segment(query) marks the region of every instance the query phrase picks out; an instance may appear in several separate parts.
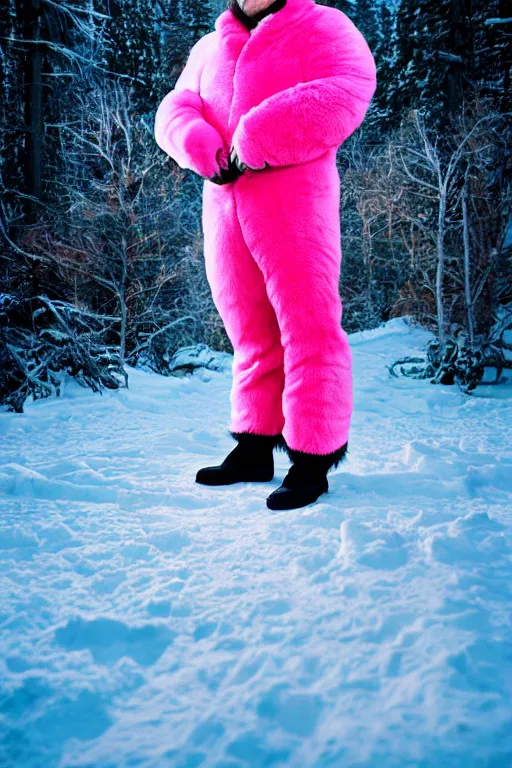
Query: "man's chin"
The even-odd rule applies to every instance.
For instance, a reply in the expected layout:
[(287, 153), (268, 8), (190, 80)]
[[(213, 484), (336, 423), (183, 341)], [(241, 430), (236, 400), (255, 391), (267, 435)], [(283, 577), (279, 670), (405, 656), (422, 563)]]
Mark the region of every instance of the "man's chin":
[(250, 17), (258, 11), (251, 6), (251, 3), (246, 3), (242, 2), (238, 2), (238, 0), (230, 0), (230, 5), (232, 6), (236, 4), (246, 15)]

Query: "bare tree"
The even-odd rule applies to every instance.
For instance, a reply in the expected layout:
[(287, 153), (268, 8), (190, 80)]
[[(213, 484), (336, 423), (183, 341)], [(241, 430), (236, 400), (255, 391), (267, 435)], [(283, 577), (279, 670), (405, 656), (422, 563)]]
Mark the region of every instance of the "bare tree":
[(118, 339), (121, 361), (133, 364), (143, 361), (158, 370), (165, 370), (165, 362), (179, 346), (198, 341), (209, 307), (193, 302), (193, 312), (186, 301), (187, 295), (196, 289), (188, 280), (194, 253), (199, 256), (198, 215), (187, 223), (178, 194), (184, 176), (158, 148), (143, 118), (133, 114), (130, 87), (114, 80), (96, 84), (79, 94), (77, 112), (82, 117), (79, 127), (69, 121), (51, 126), (58, 132), (64, 160), (61, 175), (67, 201), (65, 212), (49, 226), (43, 219), (30, 233), (30, 248), (55, 264), (61, 284), (67, 285), (75, 305), (115, 318), (111, 329)]
[(435, 331), (436, 337), (429, 348), (430, 358), (427, 375), (449, 384), (455, 376), (471, 388), (483, 373), (485, 350), (490, 364), (496, 365), (496, 347), (494, 335), (497, 308), (506, 301), (506, 279), (498, 278), (507, 268), (508, 257), (503, 248), (505, 232), (509, 222), (511, 195), (510, 184), (501, 172), (506, 160), (511, 131), (508, 116), (486, 110), (486, 104), (477, 102), (463, 110), (451, 136), (443, 136), (444, 149), (440, 149), (439, 136), (432, 136), (420, 112), (413, 110), (396, 135), (390, 137), (384, 149), (374, 153), (360, 181), (358, 206), (362, 220), (366, 251), (372, 252), (384, 233), (390, 243), (401, 243), (403, 247), (390, 250), (402, 269), (402, 287), (413, 286), (412, 305), (408, 294), (407, 307), (421, 323)]

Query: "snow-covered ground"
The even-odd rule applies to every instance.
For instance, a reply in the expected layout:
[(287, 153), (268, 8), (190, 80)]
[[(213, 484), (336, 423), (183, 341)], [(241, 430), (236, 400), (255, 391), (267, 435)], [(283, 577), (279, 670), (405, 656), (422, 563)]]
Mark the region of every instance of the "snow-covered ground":
[(402, 355), (420, 353), (427, 334), (398, 318), (376, 330), (352, 335), (356, 402), (347, 461), (329, 476), (330, 491), (311, 507), (279, 514), (266, 509), (265, 496), (280, 484), (290, 462), (277, 452), (274, 482), (209, 488), (194, 483), (196, 469), (219, 462), (235, 444), (227, 432), (231, 357), (222, 355), (223, 371), (201, 370), (192, 376), (167, 378), (132, 369), (129, 389), (97, 395), (68, 381), (62, 398), (29, 404), (24, 415), (0, 413), (0, 767), (7, 768), (65, 766), (171, 768), (274, 766), (305, 768), (477, 767), (504, 768), (512, 764), (512, 382), (500, 387), (482, 386), (470, 397), (453, 388), (389, 376), (386, 366)]

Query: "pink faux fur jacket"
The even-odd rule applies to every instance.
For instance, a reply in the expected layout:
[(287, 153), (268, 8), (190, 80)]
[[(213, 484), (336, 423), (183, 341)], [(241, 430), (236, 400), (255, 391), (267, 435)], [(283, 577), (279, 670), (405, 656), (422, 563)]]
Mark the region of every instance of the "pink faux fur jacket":
[[(234, 349), (231, 431), (275, 434), (281, 431), (290, 449), (325, 454), (339, 449), (347, 441), (353, 404), (351, 358), (347, 335), (341, 326), (342, 307), (339, 292), (341, 257), (340, 206), (340, 179), (336, 163), (337, 148), (362, 123), (377, 85), (375, 61), (364, 37), (342, 11), (307, 0), (286, 0), (285, 6), (265, 17), (250, 31), (227, 9), (215, 20), (215, 28), (197, 41), (175, 86), (158, 107), (154, 128), (157, 142), (183, 169), (191, 169), (204, 177), (202, 218), (206, 272), (215, 302)], [(248, 169), (234, 181), (220, 186), (210, 180), (227, 162), (232, 146)]]
[(225, 161), (232, 145), (243, 163), (254, 169), (263, 168), (266, 162), (273, 167), (306, 163), (338, 147), (362, 122), (376, 87), (376, 69), (373, 56), (363, 36), (344, 13), (331, 7), (318, 5), (312, 0), (287, 0), (285, 7), (264, 18), (254, 30), (248, 30), (226, 9), (215, 21), (215, 29), (198, 40), (191, 50), (187, 64), (172, 90), (159, 105), (155, 122), (155, 136), (159, 146), (176, 160), (180, 167), (193, 170), (206, 178), (217, 173), (219, 159)]

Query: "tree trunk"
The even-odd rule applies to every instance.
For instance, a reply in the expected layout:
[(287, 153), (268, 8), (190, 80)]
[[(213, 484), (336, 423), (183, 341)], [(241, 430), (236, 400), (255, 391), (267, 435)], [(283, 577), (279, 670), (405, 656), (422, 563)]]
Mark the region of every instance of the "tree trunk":
[(468, 337), (470, 348), (473, 349), (474, 341), (474, 332), (473, 305), (471, 293), (470, 252), (469, 221), (468, 204), (468, 191), (467, 187), (468, 181), (468, 174), (470, 166), (468, 165), (465, 176), (461, 202), (462, 204), (463, 228), (464, 260), (464, 300), (466, 313)]
[[(41, 45), (34, 43), (28, 43), (25, 66), (25, 110), (26, 132), (25, 155), (25, 181), (27, 193), (35, 198), (40, 199), (42, 191), (42, 180), (41, 176), (42, 160), (43, 127), (42, 112), (42, 84), (41, 80), (43, 55)], [(28, 40), (39, 40), (41, 31), (41, 13), (40, 0), (24, 0), (24, 37)], [(27, 214), (28, 221), (35, 221), (37, 203), (29, 200)]]
[(439, 192), (440, 197), (439, 200), (438, 223), (437, 245), (436, 291), (437, 316), (438, 326), (438, 336), (442, 352), (444, 352), (445, 344), (444, 309), (443, 283), (444, 275), (444, 241), (446, 214), (446, 185), (441, 185)]

